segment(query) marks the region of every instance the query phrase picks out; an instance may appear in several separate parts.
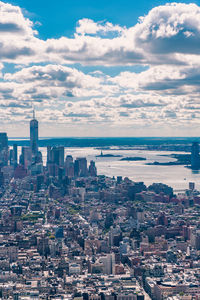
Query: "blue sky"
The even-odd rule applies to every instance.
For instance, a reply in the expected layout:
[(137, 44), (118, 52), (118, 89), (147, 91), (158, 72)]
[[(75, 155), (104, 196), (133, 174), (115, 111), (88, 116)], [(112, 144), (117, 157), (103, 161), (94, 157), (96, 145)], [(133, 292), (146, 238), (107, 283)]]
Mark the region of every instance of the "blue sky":
[[(87, 18), (92, 19), (97, 22), (98, 21), (105, 20), (115, 24), (130, 27), (137, 23), (138, 17), (145, 15), (153, 8), (156, 6), (163, 5), (167, 3), (173, 3), (174, 1), (157, 1), (141, 0), (139, 1), (129, 0), (59, 0), (55, 1), (51, 0), (36, 0), (32, 1), (26, 0), (20, 0), (16, 1), (8, 1), (8, 2), (19, 6), (27, 11), (31, 19), (39, 22), (43, 25), (38, 30), (41, 38), (45, 39), (48, 38), (57, 38), (63, 35), (67, 35), (68, 36), (73, 35), (76, 24), (77, 21), (83, 18)], [(177, 2), (192, 3), (190, 1), (176, 1)], [(194, 3), (199, 4), (200, 1), (192, 1)]]
[(180, 2), (168, 1), (140, 1), (120, 0), (116, 1), (68, 0), (49, 1), (43, 0), (27, 1), (18, 0), (14, 1), (0, 1), (0, 125), (3, 131), (7, 131), (9, 136), (29, 136), (29, 122), (34, 104), (40, 126), (40, 136), (199, 136), (200, 116), (200, 5), (199, 1), (184, 1)]

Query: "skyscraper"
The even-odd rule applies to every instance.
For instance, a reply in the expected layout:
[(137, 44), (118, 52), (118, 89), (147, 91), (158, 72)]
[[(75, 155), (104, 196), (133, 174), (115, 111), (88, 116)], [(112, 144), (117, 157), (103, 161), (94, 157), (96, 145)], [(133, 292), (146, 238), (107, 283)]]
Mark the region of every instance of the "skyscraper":
[(78, 161), (79, 169), (79, 175), (80, 177), (84, 177), (88, 175), (87, 164), (87, 159), (84, 157), (78, 157), (76, 160)]
[(89, 170), (89, 175), (94, 177), (97, 176), (97, 170), (95, 164), (96, 163), (92, 160), (90, 161)]
[(48, 146), (47, 149), (47, 165), (50, 176), (58, 176), (58, 171), (60, 167), (63, 168), (64, 166), (64, 147), (62, 146), (53, 146), (55, 147)]
[(31, 162), (31, 149), (29, 147), (25, 146), (23, 146), (22, 149), (22, 154), (20, 156), (20, 164), (24, 166), (24, 167), (26, 170), (29, 166), (30, 168)]
[(47, 162), (52, 162), (58, 166), (61, 167), (65, 166), (64, 165), (64, 146), (57, 146), (49, 147), (48, 145), (47, 152)]
[(8, 147), (8, 140), (7, 133), (1, 132), (0, 133), (0, 151), (6, 149), (7, 151)]
[(10, 149), (10, 165), (11, 165), (15, 166), (13, 167), (16, 168), (18, 160), (18, 159), (17, 144), (13, 144), (13, 149)]
[(33, 109), (33, 118), (30, 122), (30, 146), (32, 155), (35, 155), (36, 156), (38, 152), (38, 122), (35, 118), (35, 112)]
[(13, 160), (14, 166), (16, 166), (18, 162), (18, 148), (17, 144), (13, 144)]
[(65, 161), (65, 175), (69, 177), (74, 177), (74, 168), (73, 157), (71, 155), (67, 155)]
[(191, 168), (194, 170), (198, 170), (200, 167), (200, 161), (199, 150), (199, 146), (198, 142), (194, 142), (192, 145), (191, 158)]
[(0, 135), (0, 164), (3, 165), (7, 165), (8, 163), (8, 140), (7, 133), (1, 132)]

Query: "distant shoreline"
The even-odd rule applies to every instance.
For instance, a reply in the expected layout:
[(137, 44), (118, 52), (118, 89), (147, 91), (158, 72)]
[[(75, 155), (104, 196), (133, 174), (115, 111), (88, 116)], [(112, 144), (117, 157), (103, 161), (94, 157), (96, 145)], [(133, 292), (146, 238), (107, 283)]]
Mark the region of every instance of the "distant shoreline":
[[(167, 151), (174, 151), (191, 152), (191, 145), (194, 140), (200, 141), (200, 138), (190, 138), (192, 137), (184, 138), (156, 138), (154, 137), (150, 138), (122, 137), (117, 138), (115, 137), (102, 137), (88, 138), (86, 137), (82, 138), (78, 137), (70, 138), (61, 138), (59, 137), (55, 138), (48, 137), (44, 138), (40, 138), (38, 142), (39, 147), (43, 147), (57, 145), (62, 145), (65, 147), (76, 147), (78, 148), (91, 147), (103, 150), (144, 150)], [(29, 138), (23, 137), (25, 138), (9, 138), (8, 144), (12, 145), (15, 143), (20, 146), (29, 146)]]
[(114, 157), (122, 157), (122, 155), (118, 155), (108, 154), (99, 154), (101, 155), (96, 155), (96, 158), (100, 158), (109, 157), (107, 158)]
[(147, 159), (143, 157), (125, 157), (119, 160), (122, 161), (144, 161)]
[(176, 159), (176, 161), (168, 162), (159, 162), (155, 161), (152, 163), (146, 163), (146, 165), (169, 166), (180, 165), (187, 166), (191, 165), (191, 155), (189, 154), (173, 154), (169, 155), (165, 155), (163, 156), (174, 158)]

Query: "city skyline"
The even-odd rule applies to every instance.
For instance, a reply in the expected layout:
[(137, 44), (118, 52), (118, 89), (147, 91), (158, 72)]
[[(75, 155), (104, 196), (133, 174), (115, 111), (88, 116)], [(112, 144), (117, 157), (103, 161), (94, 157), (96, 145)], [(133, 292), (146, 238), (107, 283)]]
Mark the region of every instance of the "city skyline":
[(150, 3), (144, 0), (139, 3), (130, 3), (130, 1), (98, 1), (94, 3), (88, 0), (83, 3), (79, 1), (74, 4), (69, 1), (59, 1), (56, 6), (48, 1), (29, 3), (22, 0), (0, 2), (0, 39), (1, 47), (0, 54), (1, 72), (0, 93), (1, 131), (7, 132), (9, 137), (29, 137), (27, 125), (31, 119), (33, 105), (37, 112), (37, 118), (40, 123), (40, 137), (57, 136), (63, 137), (134, 136), (199, 136), (199, 80), (200, 2), (195, 0), (192, 4), (188, 1), (176, 2), (154, 1)]
[(159, 0), (148, 1), (112, 0), (65, 0), (51, 1), (0, 0), (0, 206), (0, 299), (33, 300), (200, 300), (200, 142), (199, 127), (200, 101), (199, 96), (200, 70), (200, 0), (176, 2)]

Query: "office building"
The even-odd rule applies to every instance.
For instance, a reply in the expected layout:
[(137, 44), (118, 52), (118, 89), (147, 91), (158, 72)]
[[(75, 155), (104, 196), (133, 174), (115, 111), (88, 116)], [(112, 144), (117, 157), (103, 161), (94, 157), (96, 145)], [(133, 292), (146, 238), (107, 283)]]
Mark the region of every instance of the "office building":
[(3, 167), (4, 166), (8, 164), (8, 157), (9, 159), (8, 152), (8, 140), (7, 133), (0, 133), (0, 163)]
[(84, 177), (87, 176), (88, 172), (87, 167), (87, 159), (84, 157), (80, 157), (78, 158), (77, 158), (79, 169), (79, 175), (80, 177)]
[(10, 149), (9, 158), (11, 167), (12, 166), (14, 166), (14, 168), (16, 168), (18, 160), (17, 145), (18, 144), (13, 144), (13, 149)]
[(38, 152), (38, 122), (35, 118), (35, 113), (33, 110), (33, 118), (30, 122), (30, 147), (32, 155), (36, 156)]
[(4, 184), (4, 175), (2, 171), (1, 170), (0, 168), (0, 186), (1, 188)]
[(9, 153), (9, 157), (10, 165), (13, 165), (13, 149), (10, 149)]
[(13, 144), (13, 162), (14, 166), (16, 166), (18, 162), (18, 148), (17, 144)]
[(71, 155), (67, 155), (65, 161), (65, 175), (69, 177), (74, 177), (74, 168), (73, 157)]
[(51, 149), (52, 147), (51, 146), (47, 146), (47, 166), (49, 162), (50, 164), (51, 158)]
[(20, 164), (24, 166), (25, 169), (29, 169), (28, 168), (31, 164), (32, 161), (31, 156), (31, 149), (29, 147), (25, 146), (22, 147), (22, 152), (20, 156)]
[(200, 163), (199, 148), (199, 144), (198, 142), (194, 142), (192, 145), (191, 156), (191, 168), (194, 170), (198, 170), (200, 167)]
[(74, 176), (77, 177), (79, 176), (79, 161), (76, 159), (74, 162)]
[(193, 191), (195, 188), (195, 183), (193, 182), (189, 182), (189, 190)]
[(55, 146), (53, 147), (48, 147), (47, 150), (47, 162), (50, 163), (50, 162), (55, 164), (60, 167), (64, 167), (64, 147), (62, 146)]
[(0, 136), (0, 151), (7, 149), (6, 150), (8, 149), (8, 140), (7, 133), (2, 133), (1, 131)]
[(52, 176), (58, 176), (59, 168), (63, 168), (64, 166), (64, 148), (63, 146), (59, 146), (49, 147), (48, 145), (47, 150), (47, 163), (48, 171), (51, 177)]
[(95, 165), (95, 163), (92, 159), (92, 161), (90, 161), (89, 170), (89, 175), (93, 177), (96, 177), (97, 175), (97, 169)]

